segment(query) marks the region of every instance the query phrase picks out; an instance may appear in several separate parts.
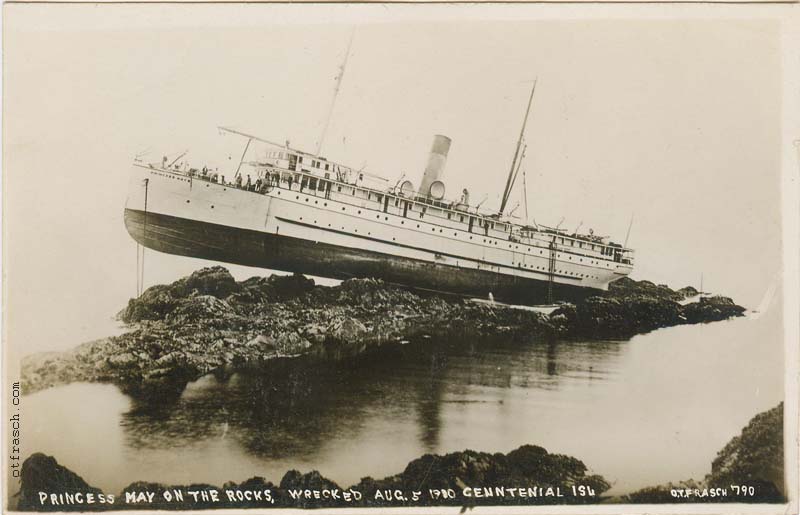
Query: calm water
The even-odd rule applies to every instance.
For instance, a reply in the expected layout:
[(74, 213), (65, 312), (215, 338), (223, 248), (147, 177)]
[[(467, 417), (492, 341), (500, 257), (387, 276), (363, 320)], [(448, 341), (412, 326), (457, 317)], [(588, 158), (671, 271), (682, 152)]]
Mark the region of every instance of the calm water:
[(209, 375), (189, 384), (182, 393), (147, 399), (130, 397), (111, 385), (74, 384), (24, 397), (25, 454), (37, 451), (50, 453), (93, 485), (114, 493), (136, 480), (181, 484), (203, 482), (219, 485), (259, 475), (277, 483), (287, 469), (316, 470), (346, 487), (364, 476), (382, 477), (402, 471), (409, 461), (429, 452), (440, 453), (466, 449), (506, 452), (526, 443), (539, 444), (550, 451), (575, 456), (614, 484), (612, 493), (623, 493), (644, 486), (706, 475), (717, 451), (757, 413), (772, 407), (783, 398), (783, 354), (778, 313), (756, 320), (740, 319), (727, 322), (662, 330), (625, 341), (561, 341), (511, 345), (500, 342), (425, 342), (394, 346), (344, 363), (283, 362), (261, 372), (238, 373), (225, 379)]

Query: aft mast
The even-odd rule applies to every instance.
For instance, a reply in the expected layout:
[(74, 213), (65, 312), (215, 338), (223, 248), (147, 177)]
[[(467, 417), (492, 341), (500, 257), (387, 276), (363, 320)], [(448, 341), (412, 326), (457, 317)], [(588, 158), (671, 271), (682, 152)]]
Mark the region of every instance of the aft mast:
[(515, 172), (519, 170), (516, 166), (523, 140), (526, 126), (530, 111), (535, 90), (536, 84), (538, 79), (535, 79), (533, 85), (519, 137), (506, 184), (503, 195), (499, 212), (500, 214), (504, 213), (516, 176)]
[(330, 106), (325, 122), (316, 150), (316, 155), (319, 156), (322, 148), (333, 112), (344, 74), (353, 40), (355, 31), (354, 29), (350, 36), (350, 37), (344, 59), (339, 68), (339, 70), (335, 79), (335, 86)]

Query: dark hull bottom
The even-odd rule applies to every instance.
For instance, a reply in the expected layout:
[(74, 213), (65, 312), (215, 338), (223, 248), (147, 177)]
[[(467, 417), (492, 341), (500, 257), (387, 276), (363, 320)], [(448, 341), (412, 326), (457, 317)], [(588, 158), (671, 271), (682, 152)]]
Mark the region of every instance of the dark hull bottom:
[[(127, 230), (136, 241), (148, 248), (167, 253), (230, 263), (339, 279), (374, 277), (392, 283), (413, 288), (481, 298), (487, 298), (490, 292), (497, 301), (525, 304), (540, 304), (547, 301), (548, 282), (502, 275), (490, 271), (461, 268), (370, 251), (339, 246), (279, 235), (180, 218), (161, 214), (147, 213), (145, 230), (145, 212), (126, 208), (124, 217)], [(553, 300), (576, 301), (599, 290), (553, 283)]]

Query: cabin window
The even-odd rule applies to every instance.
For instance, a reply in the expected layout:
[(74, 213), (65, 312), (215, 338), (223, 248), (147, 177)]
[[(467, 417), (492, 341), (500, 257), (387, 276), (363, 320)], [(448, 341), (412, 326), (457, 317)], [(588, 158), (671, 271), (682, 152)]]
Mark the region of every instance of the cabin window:
[(311, 178), (309, 181), (309, 188), (313, 190), (317, 188), (317, 179), (315, 178)]
[(462, 222), (464, 221), (464, 217), (463, 215), (459, 215), (459, 221)]
[(447, 215), (447, 219), (450, 220), (451, 218), (451, 213), (448, 212)]
[(299, 162), (302, 163), (303, 163), (303, 156), (299, 156)]
[(341, 186), (337, 186), (337, 191), (340, 192), (342, 191), (342, 187)]
[(326, 163), (325, 166), (325, 171), (328, 171), (329, 169), (329, 164)]

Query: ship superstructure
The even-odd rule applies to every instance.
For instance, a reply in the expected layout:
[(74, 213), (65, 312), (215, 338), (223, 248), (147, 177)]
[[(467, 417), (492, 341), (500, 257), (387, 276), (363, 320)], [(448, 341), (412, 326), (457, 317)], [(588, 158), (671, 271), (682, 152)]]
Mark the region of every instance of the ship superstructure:
[(423, 177), (418, 189), (408, 180), (387, 188), (372, 187), (364, 173), (316, 155), (230, 129), (222, 129), (246, 138), (248, 147), (252, 141), (265, 143), (269, 149), (255, 160), (240, 163), (235, 175), (227, 179), (215, 172), (162, 162), (158, 164), (135, 162), (125, 212), (125, 226), (134, 239), (145, 247), (168, 253), (277, 270), (334, 278), (373, 277), (408, 287), (479, 297), (491, 296), (500, 301), (534, 304), (557, 300), (572, 300), (608, 287), (609, 283), (632, 272), (634, 251), (591, 234), (570, 234), (560, 229), (520, 223), (500, 213), (485, 212), (470, 204), (466, 189), (459, 200), (446, 200), (443, 174), (451, 143), (448, 137), (435, 135)]

